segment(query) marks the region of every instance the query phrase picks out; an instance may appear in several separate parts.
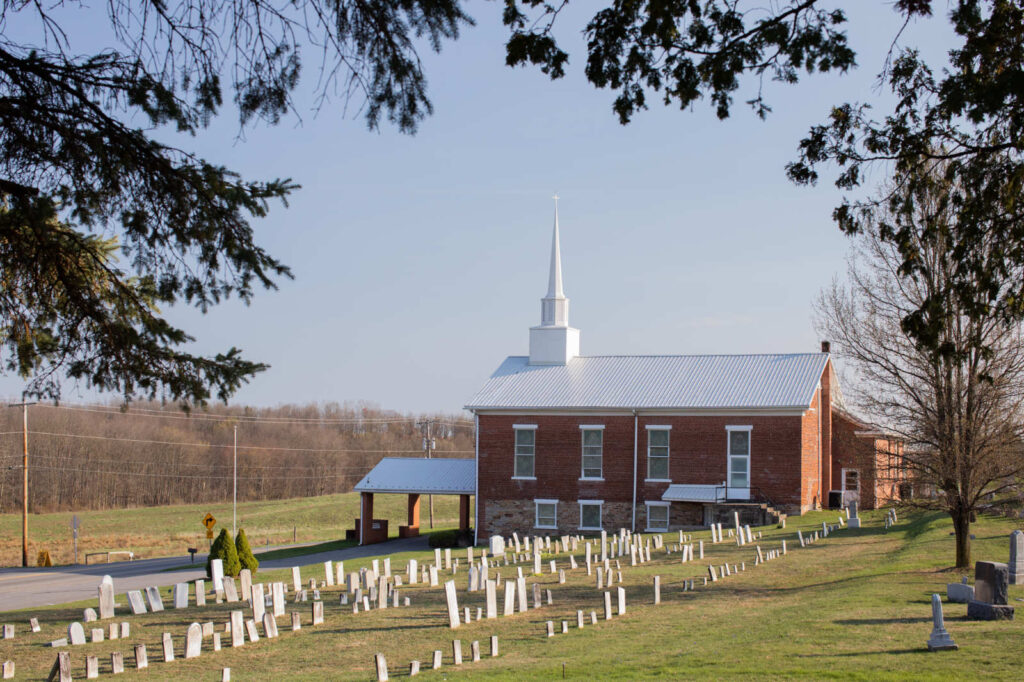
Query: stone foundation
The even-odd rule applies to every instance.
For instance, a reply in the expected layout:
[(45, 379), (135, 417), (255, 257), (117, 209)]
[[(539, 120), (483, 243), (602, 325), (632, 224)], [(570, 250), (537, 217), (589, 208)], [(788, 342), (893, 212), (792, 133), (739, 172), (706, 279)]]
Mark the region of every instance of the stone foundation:
[[(574, 534), (598, 532), (579, 528), (580, 518), (578, 501), (559, 501), (557, 509), (557, 529), (544, 528), (540, 529), (535, 527), (535, 503), (531, 500), (488, 500), (486, 504), (486, 517), (480, 520), (481, 531), (490, 535), (499, 534), (509, 538), (514, 531), (521, 537), (528, 535), (553, 535)], [(621, 528), (631, 528), (632, 512), (630, 503), (620, 502), (605, 502), (602, 507), (602, 528), (610, 533), (616, 532)], [(638, 507), (638, 527), (642, 528), (640, 514), (643, 509)]]

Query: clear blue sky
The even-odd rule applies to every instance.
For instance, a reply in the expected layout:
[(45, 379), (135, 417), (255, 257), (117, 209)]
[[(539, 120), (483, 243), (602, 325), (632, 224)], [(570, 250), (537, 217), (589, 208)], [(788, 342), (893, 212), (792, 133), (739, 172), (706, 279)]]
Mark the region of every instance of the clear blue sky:
[[(230, 111), (199, 138), (174, 140), (253, 178), (289, 177), (302, 185), (286, 209), (277, 207), (254, 227), (262, 244), (293, 268), (296, 278), (275, 292), (261, 292), (250, 307), (231, 302), (203, 315), (184, 308), (169, 313), (198, 339), (193, 350), (212, 354), (236, 344), (249, 357), (272, 365), (231, 401), (256, 405), (365, 400), (402, 411), (458, 410), (506, 355), (527, 354), (528, 328), (539, 322), (539, 300), (546, 290), (553, 193), (559, 192), (564, 277), (572, 324), (580, 328), (583, 354), (648, 354), (801, 352), (819, 348), (811, 323), (811, 300), (843, 269), (847, 244), (829, 215), (841, 196), (827, 181), (813, 189), (793, 187), (783, 174), (808, 126), (823, 121), (832, 103), (878, 97), (874, 79), (901, 20), (886, 1), (842, 3), (851, 13), (850, 37), (861, 66), (849, 75), (805, 78), (797, 87), (766, 82), (765, 91), (776, 112), (762, 123), (742, 104), (757, 84), (746, 83), (731, 118), (721, 123), (705, 103), (683, 112), (656, 102), (623, 128), (609, 109), (614, 93), (596, 90), (583, 78), (584, 42), (578, 31), (597, 3), (579, 2), (559, 20), (559, 36), (572, 55), (566, 78), (553, 82), (538, 71), (505, 68), (499, 3), (467, 3), (478, 24), (438, 55), (423, 53), (435, 112), (412, 137), (388, 127), (368, 133), (360, 115), (336, 101), (314, 116), (304, 104), (315, 79), (315, 59), (310, 56), (300, 99), (302, 120), (248, 130), (244, 141), (236, 142), (237, 124)], [(949, 27), (943, 17), (913, 24), (900, 41), (939, 55)], [(21, 383), (7, 376), (0, 381), (0, 395), (18, 395)], [(96, 397), (68, 384), (64, 398), (73, 401)]]

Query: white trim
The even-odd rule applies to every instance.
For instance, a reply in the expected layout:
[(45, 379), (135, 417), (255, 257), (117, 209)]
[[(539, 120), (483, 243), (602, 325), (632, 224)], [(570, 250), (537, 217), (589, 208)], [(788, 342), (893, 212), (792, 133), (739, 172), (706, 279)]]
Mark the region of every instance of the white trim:
[(605, 424), (594, 425), (584, 424), (580, 424), (578, 429), (585, 430), (605, 430)]
[(673, 426), (669, 425), (646, 425), (644, 429), (651, 430), (671, 430)]
[[(734, 496), (749, 500), (752, 474), (751, 467), (752, 455), (752, 436), (750, 435), (752, 431), (752, 426), (728, 426), (727, 424), (726, 429), (728, 434), (726, 447), (727, 465), (727, 471), (726, 488), (730, 493), (734, 490), (740, 491), (746, 489), (746, 494), (739, 493)], [(747, 485), (743, 487), (731, 485), (733, 469), (732, 465), (733, 457), (743, 457), (743, 455), (733, 455), (731, 452), (731, 432), (747, 432), (748, 451), (745, 456), (746, 460), (746, 475)]]
[(602, 477), (582, 477), (577, 480), (583, 482), (603, 482), (606, 480)]
[(667, 483), (672, 484), (672, 478), (662, 479), (656, 479), (646, 478), (644, 483)]
[[(534, 528), (539, 529), (558, 529), (558, 500), (554, 499), (535, 499), (535, 521)], [(540, 525), (539, 520), (539, 505), (543, 505), (553, 505), (554, 509), (554, 525)]]
[(536, 481), (537, 479), (535, 476), (531, 477), (514, 476), (510, 478), (513, 480), (532, 481)]
[(657, 527), (651, 526), (650, 508), (653, 507), (670, 509), (671, 502), (665, 501), (647, 501), (645, 504), (647, 508), (646, 519), (646, 532), (663, 532), (667, 531), (670, 525), (670, 512), (666, 513), (665, 525), (662, 527)]
[[(580, 520), (578, 526), (579, 530), (603, 530), (603, 500), (577, 500)], [(599, 524), (596, 526), (582, 526), (582, 508), (584, 505), (597, 506), (599, 510)]]
[[(580, 465), (581, 469), (580, 480), (586, 480), (603, 481), (603, 463), (604, 445), (603, 434), (604, 426), (600, 425), (594, 426), (580, 425), (581, 436), (580, 447)], [(584, 431), (596, 431), (601, 434), (600, 455), (600, 476), (587, 476), (584, 461), (586, 455), (585, 448), (594, 446), (587, 446), (583, 434)]]
[(533, 500), (535, 503), (554, 504), (558, 505), (559, 499), (550, 499), (536, 498)]
[(513, 424), (512, 427), (515, 430), (537, 430), (539, 425), (534, 424)]
[[(843, 493), (848, 492), (855, 492), (859, 493), (861, 489), (860, 485), (861, 481), (859, 468), (841, 468), (841, 490)], [(857, 473), (857, 488), (853, 490), (846, 490), (846, 471), (852, 471)]]

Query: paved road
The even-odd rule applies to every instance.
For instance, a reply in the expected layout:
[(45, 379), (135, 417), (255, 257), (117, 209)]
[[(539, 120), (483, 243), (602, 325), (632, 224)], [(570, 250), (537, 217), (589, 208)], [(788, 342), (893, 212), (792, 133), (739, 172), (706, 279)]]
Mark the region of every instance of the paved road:
[[(163, 571), (187, 563), (187, 558), (174, 557), (89, 565), (68, 566), (49, 568), (0, 568), (0, 611), (15, 610), (96, 598), (98, 585), (103, 575), (110, 575), (114, 581), (115, 593), (119, 595), (129, 590), (140, 589), (150, 586), (168, 586), (205, 577), (206, 554), (196, 555), (195, 570)], [(261, 561), (260, 567), (264, 569), (285, 568), (296, 565), (309, 565), (326, 561), (344, 560), (418, 550), (429, 549), (427, 535), (414, 538), (392, 540), (386, 543), (344, 549), (283, 559)]]

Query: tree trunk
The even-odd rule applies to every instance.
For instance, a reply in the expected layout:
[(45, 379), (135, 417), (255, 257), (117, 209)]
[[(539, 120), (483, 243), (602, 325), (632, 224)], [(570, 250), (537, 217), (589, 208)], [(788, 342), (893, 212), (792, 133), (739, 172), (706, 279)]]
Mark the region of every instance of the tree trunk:
[(954, 526), (956, 545), (956, 568), (961, 569), (970, 568), (971, 564), (970, 512), (971, 511), (962, 508), (958, 508), (950, 512)]

